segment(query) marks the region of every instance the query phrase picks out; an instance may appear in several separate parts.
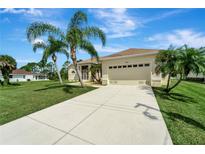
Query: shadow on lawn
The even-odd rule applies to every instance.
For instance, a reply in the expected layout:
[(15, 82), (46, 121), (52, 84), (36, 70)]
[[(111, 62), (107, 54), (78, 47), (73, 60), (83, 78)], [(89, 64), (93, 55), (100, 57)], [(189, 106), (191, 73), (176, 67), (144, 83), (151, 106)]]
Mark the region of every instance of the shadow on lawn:
[[(163, 88), (154, 88), (154, 90), (155, 94), (156, 94), (160, 97), (164, 99), (171, 100), (172, 100), (174, 104), (175, 101), (182, 101), (179, 103), (197, 103), (192, 97), (177, 93), (172, 93), (168, 94), (163, 91)], [(188, 124), (199, 128), (203, 130), (205, 130), (205, 126), (199, 122), (191, 118), (178, 113), (170, 112), (168, 112), (161, 110), (160, 111), (168, 116), (168, 118), (174, 121), (179, 120), (184, 122)]]
[(197, 101), (191, 97), (189, 96), (183, 95), (185, 94), (176, 93), (172, 92), (167, 94), (167, 93), (163, 91), (163, 88), (159, 87), (161, 88), (155, 88), (153, 89), (155, 93), (159, 96), (164, 99), (170, 100), (174, 102), (175, 101), (180, 101), (186, 103), (197, 103)]
[(76, 86), (70, 85), (54, 85), (56, 86), (51, 86), (47, 87), (46, 85), (46, 88), (44, 88), (33, 90), (36, 91), (42, 91), (54, 89), (62, 89), (64, 92), (69, 93), (73, 93), (73, 88), (81, 88)]
[[(192, 125), (199, 128), (203, 130), (205, 130), (205, 126), (199, 122), (193, 119), (182, 115), (178, 113), (168, 112), (161, 110), (160, 111), (168, 116), (168, 118), (174, 121), (179, 120), (184, 122), (190, 125)], [(153, 107), (143, 104), (137, 103), (135, 107), (136, 108), (140, 107), (141, 106), (145, 107), (146, 109), (143, 113), (145, 116), (153, 120), (158, 120), (158, 118), (150, 113), (149, 110), (152, 110), (159, 111), (159, 110)]]
[(177, 113), (170, 112), (160, 111), (166, 114), (169, 118), (170, 119), (174, 121), (179, 120), (184, 122), (190, 125), (192, 125), (199, 128), (203, 130), (205, 130), (205, 126), (199, 122), (193, 119), (182, 115), (178, 113)]

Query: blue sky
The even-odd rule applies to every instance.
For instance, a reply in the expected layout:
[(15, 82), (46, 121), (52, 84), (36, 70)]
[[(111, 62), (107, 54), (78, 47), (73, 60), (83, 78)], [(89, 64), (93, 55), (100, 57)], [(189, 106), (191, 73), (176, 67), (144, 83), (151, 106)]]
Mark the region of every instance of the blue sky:
[[(205, 46), (205, 9), (79, 9), (87, 13), (88, 17), (88, 24), (100, 27), (106, 34), (107, 38), (107, 42), (106, 46), (102, 48), (100, 41), (94, 40), (93, 42), (100, 56), (111, 54), (129, 48), (143, 48), (166, 49), (171, 44), (176, 46), (180, 46), (184, 44), (187, 44), (193, 47), (198, 47)], [(26, 39), (26, 29), (29, 24), (36, 21), (41, 21), (50, 23), (64, 30), (65, 30), (70, 18), (77, 9), (0, 9), (0, 54), (7, 54), (13, 56), (17, 61), (19, 67), (33, 61), (37, 62), (41, 59), (42, 51), (35, 53), (32, 50), (32, 46)], [(78, 51), (77, 55), (78, 59), (86, 59), (90, 57), (89, 55), (82, 51)], [(62, 55), (58, 55), (58, 65), (61, 66), (65, 61), (65, 56)]]

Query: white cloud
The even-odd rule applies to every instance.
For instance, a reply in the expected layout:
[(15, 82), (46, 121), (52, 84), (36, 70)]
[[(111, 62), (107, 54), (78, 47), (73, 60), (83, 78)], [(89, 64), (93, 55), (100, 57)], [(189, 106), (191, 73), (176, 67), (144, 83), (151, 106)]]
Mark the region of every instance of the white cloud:
[(28, 9), (17, 9), (11, 8), (8, 8), (0, 10), (0, 13), (4, 13), (17, 14), (31, 15), (36, 16), (41, 16), (42, 14), (42, 12), (40, 10), (32, 8)]
[(89, 12), (93, 13), (98, 20), (102, 23), (101, 29), (107, 33), (108, 38), (118, 38), (129, 37), (135, 35), (136, 35), (136, 29), (140, 28), (149, 23), (152, 22), (177, 15), (183, 13), (185, 13), (191, 10), (192, 9), (176, 9), (169, 11), (163, 12), (159, 14), (155, 15), (152, 15), (148, 17), (143, 18), (143, 17), (135, 15), (131, 15), (128, 13), (128, 9), (120, 8), (122, 9), (89, 9)]
[(40, 38), (36, 38), (32, 43), (32, 44), (37, 43), (43, 43), (44, 41), (44, 40)]
[(185, 13), (191, 10), (189, 9), (174, 9), (176, 10), (167, 11), (158, 15), (153, 16), (145, 19), (142, 19), (142, 23), (144, 24), (155, 21), (164, 19), (165, 18), (171, 17), (182, 13)]
[(102, 20), (102, 29), (107, 33), (109, 38), (115, 38), (126, 37), (135, 35), (134, 32), (135, 29), (141, 26), (141, 24), (137, 19), (133, 17), (128, 14), (127, 9), (90, 9), (89, 11), (92, 13), (94, 13), (96, 18), (98, 18), (101, 22)]
[(199, 47), (205, 46), (205, 34), (200, 32), (197, 32), (191, 29), (179, 29), (169, 32), (156, 34), (152, 36), (147, 38), (147, 41), (153, 42), (154, 45), (162, 48), (166, 48), (171, 44), (175, 46), (181, 46), (185, 44), (189, 45), (189, 46), (198, 48)]

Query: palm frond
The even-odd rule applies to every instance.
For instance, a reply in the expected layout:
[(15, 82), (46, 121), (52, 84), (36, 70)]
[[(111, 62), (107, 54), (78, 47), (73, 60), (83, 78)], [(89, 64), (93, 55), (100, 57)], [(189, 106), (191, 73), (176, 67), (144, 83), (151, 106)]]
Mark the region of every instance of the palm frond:
[(68, 61), (69, 57), (69, 53), (67, 49), (68, 48), (66, 48), (63, 47), (59, 49), (59, 53), (61, 53), (65, 55)]
[(85, 37), (92, 38), (99, 38), (102, 42), (103, 46), (105, 46), (106, 42), (106, 36), (104, 32), (99, 28), (94, 26), (90, 26), (92, 27), (86, 27), (83, 31), (83, 32), (85, 36)]
[(77, 11), (73, 16), (70, 21), (69, 26), (68, 24), (68, 29), (77, 27), (81, 28), (80, 27), (82, 24), (87, 22), (87, 16), (84, 12), (80, 11)]
[(43, 55), (41, 61), (40, 61), (43, 65), (46, 64), (48, 59), (53, 53), (50, 52), (50, 48), (48, 47), (44, 50)]
[(60, 32), (62, 31), (58, 28), (50, 24), (41, 22), (35, 22), (31, 24), (27, 29), (27, 38), (29, 42), (30, 42), (37, 38), (38, 37), (48, 34), (51, 35), (51, 34), (61, 36), (63, 36), (63, 32)]
[(45, 49), (47, 47), (46, 43), (42, 41), (43, 42), (39, 42), (33, 43), (33, 50), (35, 53), (37, 49), (42, 48), (40, 49)]
[(89, 55), (90, 53), (91, 58), (92, 57), (98, 58), (96, 59), (99, 60), (99, 57), (97, 52), (95, 48), (92, 44), (92, 43), (86, 40), (81, 40), (80, 45), (79, 44), (80, 49), (81, 49), (85, 50)]

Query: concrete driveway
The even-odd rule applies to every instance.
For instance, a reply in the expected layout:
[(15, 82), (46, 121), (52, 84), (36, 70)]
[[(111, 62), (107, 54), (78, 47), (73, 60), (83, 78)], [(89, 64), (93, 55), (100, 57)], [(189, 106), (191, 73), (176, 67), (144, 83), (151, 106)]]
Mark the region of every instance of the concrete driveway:
[(152, 90), (149, 86), (139, 86), (117, 85), (109, 85), (87, 93), (69, 100), (32, 114), (19, 119), (4, 125), (0, 126), (0, 144), (172, 144), (172, 142), (156, 101), (155, 97)]

